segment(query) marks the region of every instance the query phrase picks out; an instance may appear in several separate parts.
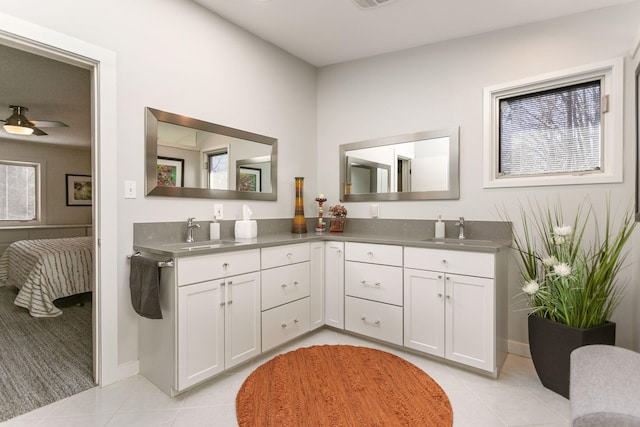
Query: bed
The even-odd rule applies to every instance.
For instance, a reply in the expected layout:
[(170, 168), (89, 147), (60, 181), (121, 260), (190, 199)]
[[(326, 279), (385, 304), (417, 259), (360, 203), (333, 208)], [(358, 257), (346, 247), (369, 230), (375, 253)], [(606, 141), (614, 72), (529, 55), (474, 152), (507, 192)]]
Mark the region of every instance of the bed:
[(17, 241), (11, 244), (0, 257), (0, 286), (15, 286), (20, 290), (13, 304), (27, 309), (32, 317), (55, 317), (61, 315), (62, 311), (53, 304), (54, 300), (60, 298), (91, 291), (92, 287), (93, 255), (92, 244), (92, 237), (75, 237), (69, 238), (26, 240)]

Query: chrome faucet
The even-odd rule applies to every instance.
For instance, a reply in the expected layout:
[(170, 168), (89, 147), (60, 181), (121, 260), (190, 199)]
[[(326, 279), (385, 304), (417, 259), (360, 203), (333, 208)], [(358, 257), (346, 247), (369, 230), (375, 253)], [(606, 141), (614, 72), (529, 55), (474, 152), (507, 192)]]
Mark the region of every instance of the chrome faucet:
[(458, 228), (459, 226), (459, 234), (458, 239), (465, 239), (464, 230), (465, 228), (464, 217), (459, 217), (459, 222), (458, 220), (455, 224)]
[(192, 243), (194, 242), (193, 233), (193, 229), (196, 228), (200, 228), (199, 224), (192, 222), (196, 218), (194, 217), (190, 217), (192, 218), (188, 218), (187, 225), (187, 237), (186, 242), (188, 243)]

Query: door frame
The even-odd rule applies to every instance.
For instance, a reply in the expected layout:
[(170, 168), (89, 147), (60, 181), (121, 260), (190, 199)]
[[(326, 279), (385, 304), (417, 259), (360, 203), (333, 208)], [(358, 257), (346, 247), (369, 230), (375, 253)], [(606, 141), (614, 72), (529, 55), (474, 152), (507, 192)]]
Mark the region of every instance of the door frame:
[(107, 178), (114, 174), (101, 172), (113, 169), (112, 165), (116, 164), (117, 154), (116, 53), (0, 12), (0, 44), (5, 45), (90, 70), (91, 74), (92, 160), (93, 185), (96, 190), (92, 208), (94, 259), (93, 279), (95, 285), (93, 295), (93, 333), (94, 379), (99, 386), (105, 386), (124, 377), (120, 372), (118, 361), (117, 270), (117, 199), (116, 180)]

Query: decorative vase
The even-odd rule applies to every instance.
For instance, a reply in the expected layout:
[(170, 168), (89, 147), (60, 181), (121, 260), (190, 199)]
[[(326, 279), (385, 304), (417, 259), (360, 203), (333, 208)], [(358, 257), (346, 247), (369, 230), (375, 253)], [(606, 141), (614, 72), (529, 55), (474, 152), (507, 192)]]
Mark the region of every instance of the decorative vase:
[(332, 218), (330, 224), (330, 232), (343, 232), (344, 230), (344, 226), (346, 219), (341, 217), (339, 218)]
[(533, 363), (539, 378), (545, 387), (569, 399), (570, 355), (573, 350), (584, 345), (597, 344), (604, 344), (615, 345), (616, 323), (608, 322), (603, 325), (585, 329), (571, 327), (536, 315), (529, 315), (528, 320), (529, 346)]
[(295, 209), (292, 229), (292, 233), (296, 233), (300, 234), (307, 233), (305, 216), (304, 215), (304, 204), (303, 197), (304, 181), (304, 177), (295, 177)]

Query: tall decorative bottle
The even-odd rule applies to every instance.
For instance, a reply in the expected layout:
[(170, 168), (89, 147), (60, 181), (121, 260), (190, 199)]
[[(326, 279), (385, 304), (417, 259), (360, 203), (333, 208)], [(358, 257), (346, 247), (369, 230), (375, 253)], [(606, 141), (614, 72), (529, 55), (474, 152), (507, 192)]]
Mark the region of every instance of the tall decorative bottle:
[(304, 181), (304, 177), (295, 177), (295, 187), (296, 191), (295, 200), (295, 209), (293, 222), (292, 233), (299, 233), (297, 234), (307, 233), (305, 216), (304, 215), (304, 204), (303, 197)]

